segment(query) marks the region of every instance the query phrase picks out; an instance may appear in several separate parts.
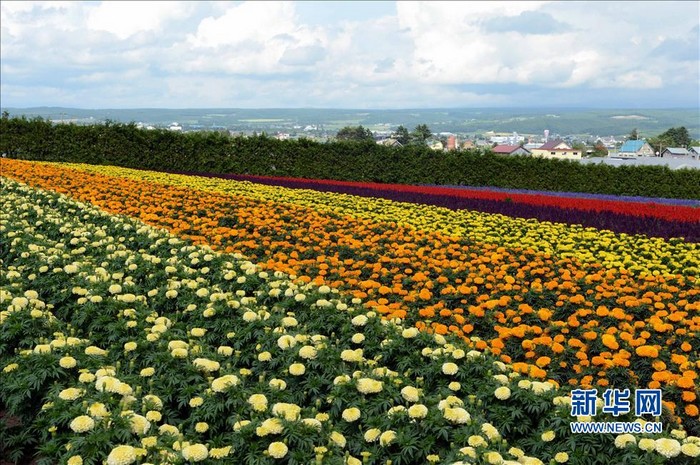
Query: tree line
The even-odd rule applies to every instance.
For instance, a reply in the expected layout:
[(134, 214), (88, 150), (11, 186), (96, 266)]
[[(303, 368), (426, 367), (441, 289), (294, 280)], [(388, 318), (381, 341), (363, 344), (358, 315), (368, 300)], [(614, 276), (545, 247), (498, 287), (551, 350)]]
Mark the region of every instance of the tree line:
[(504, 157), (476, 150), (437, 152), (424, 145), (412, 144), (397, 148), (386, 147), (369, 140), (353, 143), (346, 141), (320, 143), (305, 139), (281, 141), (264, 135), (249, 137), (235, 137), (215, 132), (182, 133), (165, 130), (138, 129), (134, 123), (126, 124), (110, 122), (95, 125), (55, 124), (40, 118), (30, 119), (4, 116), (0, 120), (0, 153), (4, 157), (33, 160), (115, 165), (125, 167), (166, 171), (222, 173), (313, 178), (386, 183), (483, 186), (507, 188), (660, 197), (700, 199), (700, 170), (688, 169), (672, 170), (664, 166), (625, 166), (615, 167), (603, 164), (584, 164), (571, 161), (518, 156)]

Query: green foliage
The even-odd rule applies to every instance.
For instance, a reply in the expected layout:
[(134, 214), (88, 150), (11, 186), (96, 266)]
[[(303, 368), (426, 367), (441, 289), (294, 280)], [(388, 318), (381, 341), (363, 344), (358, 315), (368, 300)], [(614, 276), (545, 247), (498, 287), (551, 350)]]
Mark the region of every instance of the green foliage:
[(693, 143), (686, 127), (681, 126), (677, 128), (673, 127), (656, 137), (652, 138), (648, 141), (653, 148), (660, 153), (665, 149), (669, 147), (688, 147)]
[(0, 152), (11, 158), (34, 160), (116, 165), (132, 168), (157, 170), (282, 176), (387, 183), (460, 185), (657, 197), (700, 199), (700, 171), (690, 169), (674, 170), (661, 166), (627, 166), (615, 167), (603, 164), (583, 164), (571, 161), (521, 157), (499, 157), (476, 150), (471, 151), (436, 153), (423, 145), (413, 144), (399, 148), (387, 147), (368, 141), (360, 143), (340, 142), (323, 144), (307, 140), (281, 141), (264, 136), (234, 138), (214, 132), (177, 133), (165, 130), (142, 130), (131, 124), (108, 123), (103, 125), (81, 126), (70, 124), (52, 124), (41, 119), (0, 118)]
[(371, 130), (360, 125), (355, 127), (351, 126), (347, 126), (339, 130), (336, 136), (336, 140), (347, 141), (373, 141), (374, 139), (373, 135)]

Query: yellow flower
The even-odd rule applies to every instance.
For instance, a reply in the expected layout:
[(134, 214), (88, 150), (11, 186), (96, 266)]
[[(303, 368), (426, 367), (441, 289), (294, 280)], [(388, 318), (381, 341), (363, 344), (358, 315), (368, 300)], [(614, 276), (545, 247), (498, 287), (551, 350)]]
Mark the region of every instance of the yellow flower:
[(64, 356), (59, 360), (59, 364), (62, 368), (69, 369), (74, 367), (78, 364), (77, 363), (76, 359), (71, 356)]
[(267, 410), (268, 402), (267, 398), (262, 394), (254, 394), (249, 397), (248, 402), (253, 408), (255, 411), (259, 411), (261, 412)]
[(650, 438), (641, 438), (637, 444), (638, 448), (647, 452), (653, 451), (656, 447), (655, 440)]
[(472, 447), (479, 447), (487, 445), (487, 442), (482, 436), (478, 435), (472, 435), (467, 439), (468, 444)]
[(405, 386), (401, 391), (402, 397), (408, 402), (418, 402), (420, 394), (420, 390), (414, 387), (410, 386)]
[(364, 437), (365, 441), (368, 442), (374, 442), (379, 438), (381, 434), (381, 430), (380, 430), (376, 428), (372, 428), (365, 432)]
[(153, 410), (148, 410), (150, 411), (146, 412), (145, 418), (149, 421), (158, 422), (162, 419), (162, 415), (159, 411)]
[(357, 387), (358, 391), (364, 394), (377, 393), (381, 392), (383, 389), (383, 382), (369, 378), (360, 378), (357, 382)]
[(171, 356), (174, 358), (184, 358), (188, 356), (188, 350), (183, 348), (176, 348), (171, 351)]
[(317, 356), (317, 351), (315, 347), (307, 345), (300, 348), (299, 352), (299, 356), (304, 359), (312, 360), (316, 358)]
[(197, 368), (208, 373), (210, 373), (219, 370), (220, 366), (219, 362), (214, 361), (204, 358), (197, 358), (193, 361), (193, 365)]
[(367, 316), (363, 315), (359, 315), (354, 317), (351, 321), (351, 323), (355, 326), (364, 326), (367, 324), (368, 320)]
[[(33, 352), (39, 354), (50, 353), (52, 349), (50, 345), (48, 344), (38, 344), (33, 350)], [(8, 368), (7, 366), (6, 369)]]
[(382, 446), (386, 446), (390, 444), (396, 437), (396, 433), (391, 430), (387, 430), (389, 431), (386, 431), (381, 434), (379, 439)]
[(345, 409), (342, 413), (342, 418), (347, 422), (353, 422), (359, 419), (361, 415), (361, 410), (355, 407)]
[(209, 427), (208, 423), (204, 422), (197, 422), (195, 426), (195, 431), (198, 433), (205, 433), (207, 430), (208, 432)]
[(660, 438), (655, 440), (655, 450), (660, 454), (667, 458), (675, 457), (680, 454), (681, 450), (681, 444), (677, 440), (669, 438)]
[(494, 391), (494, 393), (495, 397), (500, 400), (507, 400), (511, 395), (511, 390), (506, 386), (502, 386), (498, 388)]
[(552, 441), (555, 437), (556, 436), (554, 432), (555, 431), (549, 430), (542, 433), (541, 437), (542, 441), (547, 442), (548, 442)]
[(69, 458), (67, 462), (67, 465), (82, 465), (83, 463), (82, 457), (80, 455), (76, 455)]
[(440, 461), (440, 456), (436, 454), (431, 454), (426, 456), (426, 460), (430, 463), (436, 463)]
[[(233, 353), (233, 348), (228, 346), (220, 346), (217, 350), (217, 354), (224, 356), (231, 356)], [(214, 450), (213, 448), (212, 451)]]
[(206, 445), (202, 444), (194, 444), (182, 448), (181, 453), (183, 458), (188, 461), (197, 462), (204, 460), (208, 457), (209, 453)]
[(83, 395), (84, 391), (82, 389), (72, 388), (68, 388), (63, 390), (59, 393), (59, 398), (66, 401), (71, 401), (75, 400)]
[(19, 368), (19, 365), (16, 363), (11, 363), (4, 367), (3, 372), (5, 373), (9, 373)]
[(500, 465), (503, 461), (503, 457), (497, 452), (493, 451), (489, 451), (484, 454), (483, 457), (486, 461), (488, 463), (494, 465)]
[(145, 377), (149, 377), (154, 375), (155, 371), (155, 369), (151, 367), (149, 367), (142, 369), (140, 372), (140, 376)]
[(203, 337), (205, 334), (207, 330), (203, 328), (192, 328), (190, 331), (190, 335), (194, 337)]
[(262, 422), (260, 426), (256, 428), (256, 434), (261, 437), (266, 436), (270, 434), (281, 434), (284, 429), (283, 425), (279, 418), (270, 418)]
[(147, 433), (151, 426), (150, 422), (143, 416), (136, 414), (132, 414), (130, 417), (131, 430), (134, 434), (143, 435)]
[(425, 418), (428, 413), (428, 409), (425, 405), (421, 404), (415, 404), (408, 408), (408, 414), (410, 418), (419, 419)]
[(136, 451), (134, 447), (126, 445), (121, 445), (114, 448), (110, 453), (107, 459), (107, 465), (128, 465), (135, 462), (137, 459)]
[(209, 452), (209, 456), (212, 458), (216, 459), (220, 459), (226, 457), (230, 454), (232, 447), (230, 446), (225, 446), (227, 447), (216, 448), (212, 448)]
[(286, 455), (288, 451), (288, 447), (284, 443), (280, 442), (274, 442), (269, 445), (267, 452), (270, 456), (277, 459), (282, 458)]
[(69, 425), (72, 430), (77, 433), (81, 433), (89, 431), (93, 429), (95, 425), (95, 421), (90, 417), (86, 415), (82, 415), (73, 419)]
[(554, 456), (554, 460), (558, 463), (565, 463), (568, 461), (569, 457), (569, 455), (565, 452), (559, 452)]
[(351, 341), (356, 344), (360, 344), (365, 341), (365, 337), (364, 334), (360, 333), (356, 333), (352, 336)]
[(92, 383), (95, 379), (95, 375), (91, 373), (87, 372), (86, 372), (79, 374), (78, 380), (79, 382), (84, 383)]
[(214, 392), (222, 392), (226, 391), (229, 387), (238, 385), (240, 381), (238, 377), (234, 375), (230, 374), (214, 379), (211, 384), (211, 387)]
[(333, 431), (330, 436), (331, 441), (339, 447), (344, 448), (346, 444), (346, 438), (340, 433), (336, 431)]
[(458, 371), (458, 367), (455, 363), (449, 362), (447, 362), (442, 365), (442, 372), (447, 375), (453, 375), (457, 373)]
[(151, 436), (143, 438), (142, 437), (141, 443), (144, 448), (152, 448), (156, 446), (157, 444), (157, 439), (159, 439), (155, 436)]
[(272, 413), (277, 416), (282, 416), (288, 421), (295, 421), (300, 417), (301, 409), (298, 405), (289, 403), (275, 403), (272, 408)]
[(691, 457), (696, 457), (700, 456), (700, 447), (698, 444), (692, 443), (688, 442), (690, 443), (686, 443), (681, 446), (681, 452), (685, 455)]
[(296, 340), (293, 336), (286, 334), (279, 337), (277, 343), (278, 347), (282, 349), (282, 350), (286, 350), (295, 346), (296, 344)]
[(464, 424), (469, 422), (471, 418), (469, 413), (464, 409), (460, 407), (446, 407), (443, 412), (444, 418), (453, 423), (458, 424)]
[(85, 349), (84, 353), (87, 355), (96, 356), (103, 356), (107, 354), (107, 351), (95, 346), (89, 346)]
[(266, 362), (271, 360), (272, 356), (270, 352), (266, 351), (265, 351), (258, 354), (258, 360), (262, 362)]
[(135, 351), (138, 345), (136, 342), (131, 341), (124, 344), (124, 351), (127, 352)]
[(270, 380), (268, 384), (272, 387), (280, 391), (286, 389), (287, 385), (285, 381), (280, 379), (274, 378)]
[(167, 435), (178, 436), (180, 433), (179, 429), (175, 426), (167, 424), (164, 424), (159, 427), (159, 433), (162, 435)]
[(202, 397), (201, 397), (198, 396), (191, 399), (190, 399), (189, 403), (190, 407), (194, 408), (198, 407), (202, 405), (204, 401)]
[(631, 434), (622, 434), (615, 437), (614, 443), (617, 448), (624, 448), (629, 444), (636, 444), (636, 438)]
[(88, 408), (87, 413), (91, 416), (97, 418), (103, 418), (109, 416), (109, 412), (104, 404), (99, 402), (91, 404)]
[(242, 428), (250, 424), (251, 422), (248, 420), (242, 420), (236, 422), (233, 427), (234, 431), (238, 432)]
[(292, 375), (296, 376), (300, 376), (304, 374), (306, 370), (304, 365), (300, 363), (293, 363), (289, 368), (289, 373)]

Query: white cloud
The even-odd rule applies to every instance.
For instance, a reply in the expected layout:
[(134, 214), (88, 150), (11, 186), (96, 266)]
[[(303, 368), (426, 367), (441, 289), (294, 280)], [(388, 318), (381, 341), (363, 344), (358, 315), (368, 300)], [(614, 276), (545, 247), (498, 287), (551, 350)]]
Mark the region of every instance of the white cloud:
[(175, 3), (155, 1), (106, 1), (89, 11), (87, 19), (87, 27), (92, 30), (109, 32), (117, 36), (121, 41), (137, 33), (149, 31), (158, 32), (168, 20), (186, 17), (192, 10), (192, 4), (179, 2)]
[[(567, 103), (606, 102), (610, 95), (638, 95), (639, 99), (664, 105), (698, 100), (698, 17), (700, 5), (694, 2), (402, 2), (361, 15), (362, 3), (353, 4), (352, 20), (333, 17), (334, 3), (318, 2), (310, 9), (293, 2), (2, 2), (0, 88), (3, 105), (21, 106), (24, 101), (45, 99), (45, 105), (124, 106), (272, 106), (389, 107), (483, 105), (541, 105), (545, 101)], [(314, 18), (312, 10), (326, 9)]]

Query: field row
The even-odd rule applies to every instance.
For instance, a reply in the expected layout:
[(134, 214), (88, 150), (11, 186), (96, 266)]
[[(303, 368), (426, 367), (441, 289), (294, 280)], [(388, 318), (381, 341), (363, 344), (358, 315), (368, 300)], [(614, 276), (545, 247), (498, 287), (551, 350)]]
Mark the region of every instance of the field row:
[[(442, 463), (540, 464), (550, 462), (579, 464), (610, 463), (691, 463), (700, 453), (700, 439), (671, 424), (665, 412), (666, 432), (656, 435), (570, 435), (570, 399), (553, 384), (526, 378), (485, 352), (473, 350), (453, 335), (430, 334), (384, 320), (364, 307), (361, 299), (343, 297), (333, 288), (296, 281), (280, 272), (271, 273), (237, 255), (220, 254), (205, 246), (197, 246), (131, 219), (110, 215), (57, 194), (34, 190), (10, 180), (3, 180), (0, 222), (0, 258), (6, 266), (0, 290), (5, 309), (0, 312), (0, 354), (4, 376), (0, 377), (0, 399), (14, 421), (1, 423), (0, 444), (11, 460), (24, 461), (37, 450), (39, 464), (224, 463), (267, 464), (409, 464)], [(612, 420), (606, 413), (596, 420)]]
[[(620, 244), (637, 244), (637, 257), (647, 257), (648, 263), (676, 263), (688, 276), (640, 272), (637, 276), (627, 271), (568, 258), (560, 251), (554, 256), (539, 251), (484, 244), (438, 232), (436, 222), (417, 229), (410, 205), (338, 196), (335, 208), (331, 194), (319, 196), (315, 209), (310, 204), (315, 197), (308, 193), (235, 182), (129, 171), (106, 167), (66, 167), (19, 163), (11, 174), (34, 185), (66, 193), (115, 213), (130, 215), (221, 251), (242, 252), (269, 271), (280, 271), (297, 276), (302, 280), (339, 289), (344, 295), (363, 299), (365, 306), (388, 319), (402, 318), (404, 324), (437, 334), (457, 334), (473, 349), (490, 351), (519, 372), (573, 386), (637, 386), (663, 389), (666, 405), (690, 432), (698, 432), (697, 381), (700, 351), (697, 273), (698, 254), (694, 244), (663, 241), (658, 250), (654, 246), (660, 241), (613, 236)], [(607, 238), (590, 233), (584, 242), (593, 250)], [(400, 211), (406, 223), (387, 221)], [(429, 207), (415, 206), (418, 211), (431, 212)], [(509, 219), (497, 217), (493, 220), (508, 224)], [(551, 225), (532, 224), (546, 231)], [(353, 206), (360, 214), (349, 215)]]

